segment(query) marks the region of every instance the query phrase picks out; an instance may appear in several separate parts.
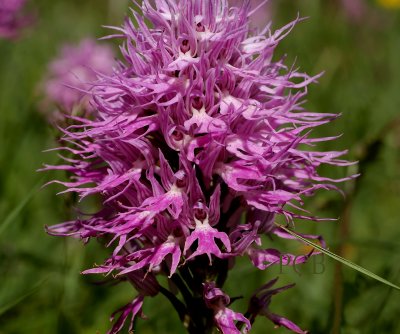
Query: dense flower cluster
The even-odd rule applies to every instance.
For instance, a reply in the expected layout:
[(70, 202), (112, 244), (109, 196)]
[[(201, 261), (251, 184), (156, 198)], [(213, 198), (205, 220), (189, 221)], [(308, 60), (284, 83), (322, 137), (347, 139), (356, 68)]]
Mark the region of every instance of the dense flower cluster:
[[(282, 289), (270, 290), (275, 280), (262, 288), (252, 297), (247, 317), (230, 309), (230, 299), (221, 289), (234, 259), (239, 256), (247, 256), (256, 268), (263, 270), (283, 259), (282, 264), (304, 263), (311, 254), (296, 257), (272, 248), (261, 237), (265, 235), (293, 238), (274, 224), (276, 216), (284, 216), (290, 223), (294, 218), (313, 219), (301, 208), (303, 196), (312, 196), (317, 189), (335, 189), (334, 182), (343, 181), (320, 177), (316, 170), (321, 164), (348, 165), (346, 161), (338, 158), (346, 152), (321, 152), (314, 149), (314, 143), (335, 138), (311, 138), (310, 133), (313, 128), (330, 122), (336, 115), (308, 112), (301, 106), (309, 85), (318, 79), (284, 66), (283, 60), (272, 60), (275, 48), (297, 23), (299, 18), (275, 32), (269, 26), (258, 30), (249, 30), (249, 18), (252, 14), (248, 0), (238, 7), (230, 7), (226, 0), (154, 0), (143, 0), (141, 11), (151, 25), (147, 26), (143, 18), (134, 12), (137, 27), (128, 19), (113, 37), (124, 39), (121, 49), (125, 61), (112, 75), (104, 76), (93, 86), (94, 119), (75, 119), (78, 123), (64, 130), (65, 147), (59, 148), (72, 154), (66, 165), (45, 167), (67, 171), (71, 176), (70, 182), (59, 182), (83, 198), (98, 194), (102, 199), (102, 209), (96, 214), (48, 228), (48, 232), (54, 235), (78, 237), (86, 241), (93, 237), (103, 239), (113, 251), (103, 265), (84, 271), (88, 273), (113, 274), (115, 278), (129, 280), (139, 292), (138, 298), (120, 310), (121, 314), (110, 333), (118, 333), (126, 319), (140, 315), (144, 298), (161, 292), (172, 300), (182, 319), (191, 319), (187, 329), (193, 333), (205, 333), (210, 324), (205, 320), (196, 318), (210, 316), (214, 325), (227, 334), (240, 332), (238, 321), (247, 333), (257, 314), (265, 315), (275, 323), (299, 333), (304, 332), (291, 322), (268, 311), (271, 297)], [(157, 275), (166, 275), (181, 292), (184, 303), (157, 283)], [(323, 242), (318, 236), (306, 235), (307, 238), (316, 238)]]
[(88, 38), (83, 40), (77, 45), (64, 45), (60, 53), (56, 59), (50, 63), (45, 85), (44, 89), (46, 96), (47, 102), (55, 104), (64, 112), (71, 113), (71, 110), (79, 105), (85, 109), (92, 109), (90, 102), (91, 100), (88, 91), (91, 87), (91, 83), (96, 80), (99, 74), (111, 74), (115, 60), (113, 50), (107, 45), (100, 45), (94, 40)]
[(22, 28), (29, 24), (33, 19), (22, 13), (26, 0), (0, 0), (0, 37), (5, 38), (13, 38), (17, 37), (20, 30)]

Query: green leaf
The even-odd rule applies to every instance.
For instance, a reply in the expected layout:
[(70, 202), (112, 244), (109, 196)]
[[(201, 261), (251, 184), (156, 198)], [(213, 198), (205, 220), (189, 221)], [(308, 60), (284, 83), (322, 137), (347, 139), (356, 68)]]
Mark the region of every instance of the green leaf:
[(368, 276), (372, 278), (398, 290), (400, 290), (400, 287), (388, 281), (381, 277), (362, 267), (324, 248), (316, 244), (301, 236), (295, 232), (288, 228), (280, 224), (275, 223), (275, 225), (284, 230), (293, 236), (318, 250), (324, 254), (343, 264)]
[(36, 194), (43, 182), (42, 178), (31, 190), (28, 194), (8, 215), (0, 226), (0, 236), (10, 224), (19, 214), (29, 202), (34, 195)]

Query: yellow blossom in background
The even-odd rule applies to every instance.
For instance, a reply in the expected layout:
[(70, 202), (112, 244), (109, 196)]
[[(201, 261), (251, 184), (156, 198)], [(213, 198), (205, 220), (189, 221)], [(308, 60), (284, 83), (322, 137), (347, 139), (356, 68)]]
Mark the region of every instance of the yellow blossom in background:
[(400, 10), (400, 0), (377, 0), (378, 3), (382, 6), (386, 8), (392, 9), (396, 9), (399, 8)]

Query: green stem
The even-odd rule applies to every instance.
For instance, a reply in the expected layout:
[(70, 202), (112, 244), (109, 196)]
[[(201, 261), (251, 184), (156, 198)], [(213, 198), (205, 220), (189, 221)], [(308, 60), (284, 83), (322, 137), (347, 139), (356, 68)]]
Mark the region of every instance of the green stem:
[(178, 314), (181, 321), (184, 322), (187, 315), (187, 311), (185, 306), (173, 293), (161, 286), (160, 287), (160, 291), (171, 303), (174, 307)]

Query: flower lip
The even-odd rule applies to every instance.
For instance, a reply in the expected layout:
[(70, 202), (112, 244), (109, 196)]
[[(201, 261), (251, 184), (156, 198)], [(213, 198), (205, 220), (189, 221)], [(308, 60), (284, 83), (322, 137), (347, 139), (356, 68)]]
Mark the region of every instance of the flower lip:
[(183, 39), (181, 42), (181, 44), (180, 49), (182, 53), (186, 53), (190, 50), (190, 46), (189, 41), (188, 39)]
[(193, 212), (194, 210), (194, 216), (197, 220), (202, 221), (203, 221), (208, 218), (208, 213), (205, 206), (202, 202), (197, 202), (195, 206)]
[(202, 98), (200, 96), (196, 96), (192, 98), (192, 107), (198, 110), (202, 109), (204, 104)]
[(179, 141), (183, 140), (184, 136), (183, 132), (176, 129), (172, 132), (172, 139), (175, 141)]
[(182, 237), (184, 234), (184, 233), (181, 227), (179, 226), (178, 226), (174, 228), (172, 232), (172, 235), (176, 238)]
[(213, 282), (209, 282), (211, 283), (205, 283), (203, 284), (204, 294), (204, 298), (206, 303), (209, 308), (216, 308), (214, 307), (220, 308), (220, 307), (228, 305), (230, 303), (230, 299), (228, 295), (224, 293), (221, 289), (217, 288), (215, 283)]
[(205, 26), (201, 23), (203, 22), (198, 22), (196, 25), (196, 31), (199, 32), (205, 32)]
[(187, 184), (186, 179), (184, 176), (182, 179), (177, 179), (176, 182), (176, 187), (178, 188), (182, 188), (186, 187)]

